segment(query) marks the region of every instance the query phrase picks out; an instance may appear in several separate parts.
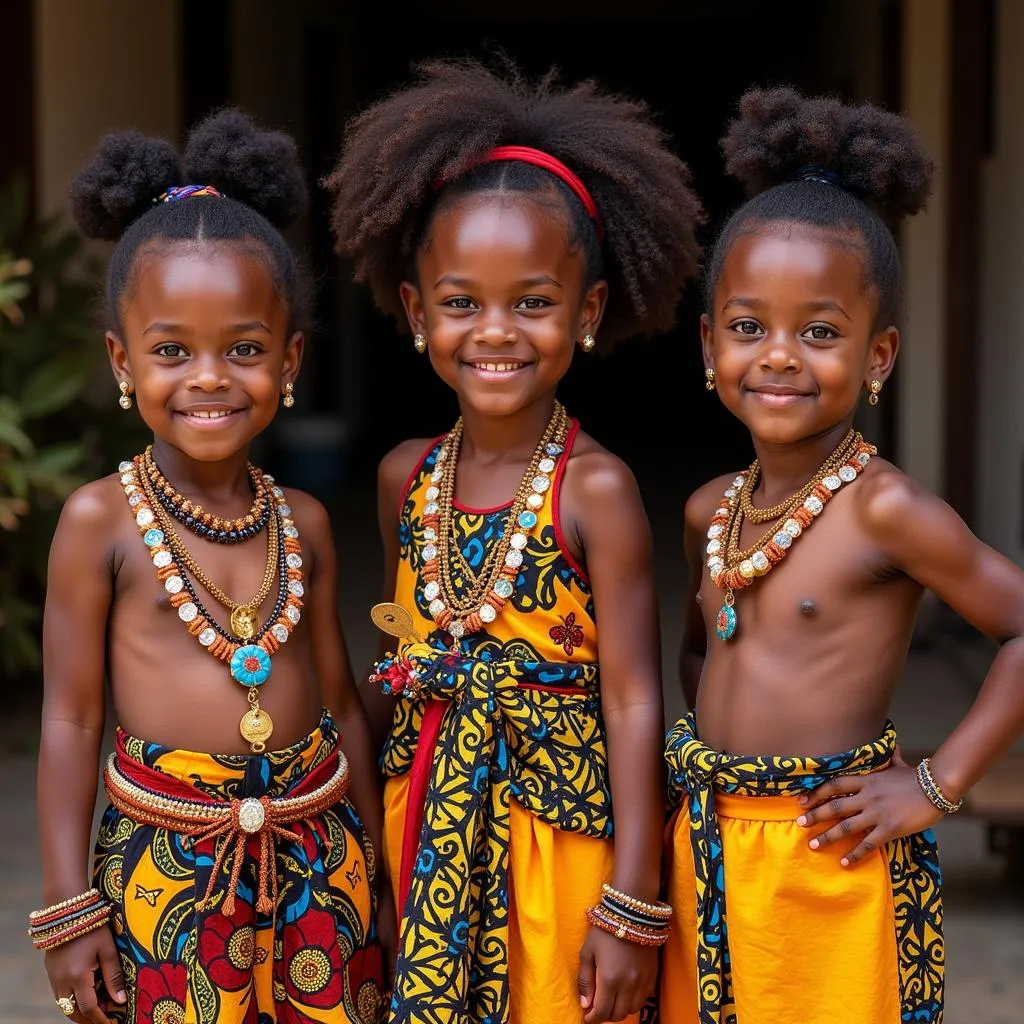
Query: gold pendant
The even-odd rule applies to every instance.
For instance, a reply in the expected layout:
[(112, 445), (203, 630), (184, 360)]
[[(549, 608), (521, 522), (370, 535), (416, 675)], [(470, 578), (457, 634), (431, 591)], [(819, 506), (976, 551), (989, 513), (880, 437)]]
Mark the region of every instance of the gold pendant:
[(244, 641), (249, 641), (255, 634), (258, 626), (256, 610), (249, 605), (239, 604), (231, 612), (230, 621), (231, 629), (235, 636)]
[(239, 725), (241, 735), (249, 743), (253, 753), (262, 753), (266, 748), (265, 742), (271, 735), (273, 731), (273, 722), (268, 713), (257, 705), (253, 705), (250, 709), (242, 718)]

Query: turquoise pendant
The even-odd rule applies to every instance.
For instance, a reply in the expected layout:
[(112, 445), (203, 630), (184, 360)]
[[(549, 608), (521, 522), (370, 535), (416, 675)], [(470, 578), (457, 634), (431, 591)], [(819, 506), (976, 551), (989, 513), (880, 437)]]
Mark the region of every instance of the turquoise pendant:
[(736, 632), (737, 622), (737, 616), (734, 608), (731, 604), (725, 603), (719, 610), (716, 623), (716, 634), (721, 640), (726, 641), (732, 638)]

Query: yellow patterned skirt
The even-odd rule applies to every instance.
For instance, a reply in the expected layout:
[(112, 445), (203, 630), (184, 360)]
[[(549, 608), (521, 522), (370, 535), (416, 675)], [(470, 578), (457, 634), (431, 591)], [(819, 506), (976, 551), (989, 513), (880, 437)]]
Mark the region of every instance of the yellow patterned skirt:
[[(520, 806), (513, 798), (509, 807), (509, 901), (508, 962), (511, 1024), (581, 1024), (583, 1017), (576, 985), (580, 952), (589, 930), (585, 910), (599, 900), (602, 883), (612, 876), (613, 846), (611, 840), (577, 834), (551, 826)], [(408, 809), (409, 774), (388, 780), (385, 790), (385, 855), (395, 892), (397, 906), (403, 906), (399, 888)], [(640, 1020), (637, 1014), (625, 1019), (631, 1024)]]
[[(107, 1010), (113, 1019), (152, 1024), (376, 1024), (382, 1011), (382, 960), (376, 936), (371, 885), (374, 874), (371, 844), (352, 806), (344, 799), (322, 815), (287, 826), (298, 840), (277, 836), (267, 868), (277, 875), (276, 900), (269, 912), (258, 912), (259, 850), (249, 844), (239, 865), (231, 914), (217, 896), (202, 911), (198, 907), (209, 888), (222, 895), (236, 866), (231, 853), (218, 865), (216, 838), (193, 843), (179, 833), (134, 822), (111, 805), (102, 820), (96, 846), (95, 883), (114, 905), (113, 928), (127, 984), (128, 1004)], [(317, 730), (289, 749), (257, 755), (211, 755), (171, 749), (117, 733), (117, 767), (138, 784), (159, 795), (227, 801), (249, 797), (299, 795), (306, 781), (322, 773), (337, 748), (338, 733), (326, 712)]]
[(894, 841), (851, 868), (840, 867), (840, 858), (859, 844), (860, 835), (817, 852), (807, 846), (812, 833), (796, 824), (799, 794), (838, 774), (862, 773), (884, 769), (896, 743), (891, 725), (877, 742), (844, 754), (805, 759), (725, 756), (699, 743), (691, 715), (670, 732), (667, 756), (676, 793), (682, 804), (668, 826), (668, 899), (676, 911), (669, 941), (664, 950), (660, 1010), (662, 1024), (937, 1024), (942, 1018), (944, 964), (939, 866), (931, 832)]

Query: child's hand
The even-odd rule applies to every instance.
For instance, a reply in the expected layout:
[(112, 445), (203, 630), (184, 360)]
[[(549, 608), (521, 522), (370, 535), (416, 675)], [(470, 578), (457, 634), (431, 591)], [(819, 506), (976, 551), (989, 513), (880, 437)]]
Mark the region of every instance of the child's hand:
[(619, 939), (599, 929), (592, 927), (581, 951), (577, 983), (582, 1007), (587, 1011), (584, 1018), (586, 1024), (601, 1024), (606, 1021), (620, 1021), (641, 1010), (656, 985), (658, 966), (658, 952), (656, 948), (642, 946)]
[(104, 926), (45, 954), (45, 966), (55, 998), (74, 995), (76, 1012), (70, 1019), (80, 1023), (88, 1021), (94, 1024), (109, 1024), (109, 1020), (99, 1003), (97, 971), (101, 972), (103, 988), (117, 1004), (125, 1004), (126, 995), (120, 960), (110, 927)]
[(934, 824), (944, 816), (926, 796), (918, 783), (915, 770), (905, 764), (898, 750), (886, 770), (866, 775), (852, 775), (836, 777), (801, 797), (799, 801), (806, 809), (796, 822), (807, 828), (827, 820), (836, 823), (809, 841), (811, 848), (819, 850), (856, 834), (863, 835), (862, 841), (839, 861), (843, 867), (851, 867), (892, 839), (920, 832)]

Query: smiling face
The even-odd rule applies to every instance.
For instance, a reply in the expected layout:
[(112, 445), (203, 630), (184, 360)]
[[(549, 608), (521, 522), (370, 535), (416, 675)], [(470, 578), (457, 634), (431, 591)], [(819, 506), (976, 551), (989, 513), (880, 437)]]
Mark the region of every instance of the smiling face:
[(891, 326), (879, 331), (876, 326), (877, 304), (874, 288), (865, 284), (863, 255), (856, 238), (786, 223), (770, 223), (737, 237), (728, 253), (715, 290), (713, 311), (701, 320), (705, 365), (714, 368), (716, 386), (723, 404), (749, 428), (756, 441), (773, 444), (796, 443), (850, 424), (864, 387), (874, 378), (884, 382), (891, 371), (898, 347), (898, 332)]
[(220, 461), (244, 449), (274, 418), (284, 384), (297, 376), (303, 345), (302, 334), (288, 334), (289, 311), (279, 297), (265, 261), (236, 243), (162, 243), (160, 248), (141, 253), (132, 287), (126, 291), (121, 310), (123, 337), (108, 332), (107, 343), (116, 378), (130, 383), (139, 412), (155, 436), (199, 462)]
[(575, 346), (587, 334), (596, 334), (608, 289), (603, 280), (586, 287), (584, 253), (570, 248), (568, 224), (553, 202), (539, 202), (531, 196), (483, 193), (463, 198), (436, 213), (417, 263), (418, 283), (405, 282), (400, 291), (412, 331), (426, 337), (432, 368), (457, 392), (462, 406), (488, 416), (510, 415), (534, 403), (549, 400), (569, 366)]

